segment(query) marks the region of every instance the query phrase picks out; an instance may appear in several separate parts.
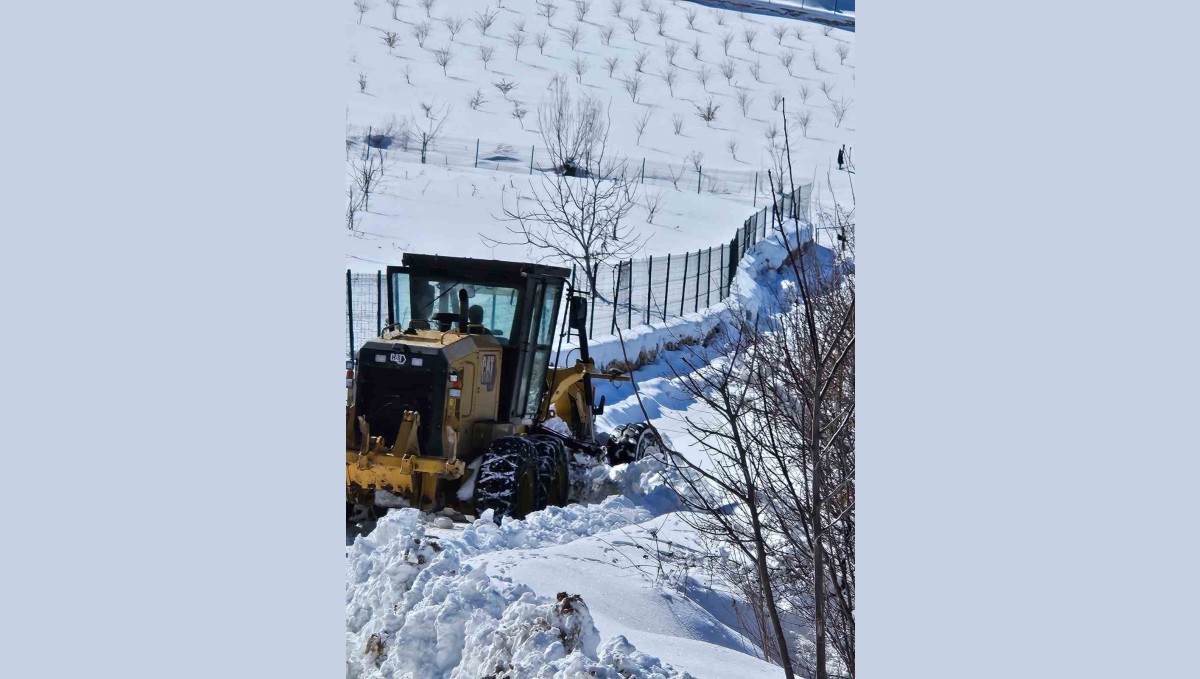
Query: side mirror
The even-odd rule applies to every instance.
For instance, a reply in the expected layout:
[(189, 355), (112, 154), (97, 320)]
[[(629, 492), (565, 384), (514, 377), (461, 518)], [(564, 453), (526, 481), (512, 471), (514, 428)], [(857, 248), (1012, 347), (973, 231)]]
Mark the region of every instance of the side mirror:
[(593, 409), (593, 413), (597, 415), (603, 414), (605, 406), (606, 398), (605, 396), (601, 396), (599, 403)]
[(580, 296), (570, 297), (569, 304), (569, 323), (571, 327), (580, 330), (586, 329), (587, 315), (587, 298)]

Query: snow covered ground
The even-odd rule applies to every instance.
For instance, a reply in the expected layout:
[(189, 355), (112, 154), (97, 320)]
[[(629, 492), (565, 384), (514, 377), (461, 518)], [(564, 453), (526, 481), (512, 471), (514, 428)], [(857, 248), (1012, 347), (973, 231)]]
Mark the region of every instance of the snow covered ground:
[[(534, 111), (553, 74), (566, 73), (573, 85), (599, 98), (612, 112), (611, 146), (632, 161), (682, 166), (696, 152), (713, 173), (764, 172), (768, 165), (766, 128), (782, 125), (770, 102), (775, 90), (787, 99), (788, 113), (808, 111), (813, 119), (805, 135), (793, 122), (790, 130), (796, 178), (823, 184), (831, 164), (834, 189), (842, 193), (847, 176), (836, 171), (836, 150), (853, 142), (854, 106), (837, 126), (831, 103), (853, 103), (853, 33), (788, 18), (710, 8), (701, 3), (652, 0), (644, 13), (639, 0), (626, 0), (619, 20), (608, 1), (592, 1), (587, 16), (577, 22), (575, 3), (560, 1), (548, 22), (533, 0), (436, 0), (427, 14), (418, 2), (406, 0), (395, 9), (381, 1), (349, 21), (347, 158), (361, 150), (362, 133), (408, 117), (421, 118), (420, 104), (451, 107), (444, 133), (454, 144), (479, 137), (485, 158), (502, 144), (527, 161), (530, 148), (541, 144)], [(684, 677), (781, 677), (783, 670), (765, 661), (738, 611), (738, 599), (689, 555), (699, 549), (659, 465), (646, 462), (599, 469), (588, 503), (552, 508), (497, 526), (486, 517), (446, 527), (412, 509), (394, 509), (363, 535), (347, 529), (347, 668), (350, 677)], [(348, 267), (370, 271), (397, 262), (405, 251), (520, 260), (539, 257), (521, 246), (486, 246), (478, 234), (500, 235), (502, 206), (540, 177), (506, 168), (476, 167), (448, 147), (422, 164), (409, 153), (391, 152), (385, 181), (345, 243)], [(702, 406), (687, 398), (671, 377), (681, 364), (666, 343), (705, 337), (734, 306), (756, 307), (784, 251), (764, 241), (741, 264), (730, 301), (703, 312), (625, 331), (626, 351), (656, 353), (658, 359), (635, 372), (650, 419), (678, 451), (702, 465), (705, 461), (684, 433), (682, 416), (703, 415)], [(649, 255), (691, 250), (725, 241), (755, 209), (753, 193), (684, 190), (658, 183), (649, 190), (666, 192), (665, 207), (652, 224), (641, 223)], [(645, 418), (629, 384), (601, 384), (609, 406), (597, 425), (601, 431)], [(597, 338), (591, 349), (600, 364), (623, 358), (617, 338)], [(635, 75), (633, 60), (645, 51), (640, 98), (633, 103), (620, 80)], [(695, 114), (710, 95), (721, 108), (710, 129)], [(674, 94), (665, 82), (669, 45), (676, 45)], [(485, 36), (469, 21), (485, 12), (497, 14)], [(527, 38), (518, 55), (507, 39), (523, 22)], [(632, 123), (647, 111), (652, 116), (640, 141)], [(519, 83), (507, 100), (492, 84), (501, 80)], [(431, 51), (443, 48), (452, 53), (444, 74)], [(489, 102), (473, 111), (466, 100), (479, 89)], [(514, 100), (531, 110), (523, 122), (511, 116)], [(665, 35), (659, 35), (653, 13), (666, 13)], [(582, 29), (574, 49), (566, 41), (574, 24)], [(727, 58), (735, 72), (728, 83), (720, 71)], [(422, 49), (413, 29), (429, 24)], [(588, 70), (578, 79), (572, 67), (577, 56)], [(636, 38), (622, 19), (641, 20)], [(452, 40), (446, 20), (464, 23)], [(382, 41), (391, 30), (399, 42), (391, 50)], [(485, 69), (479, 47), (495, 49)], [(749, 97), (746, 115), (739, 109), (738, 92)], [(601, 31), (612, 25), (611, 43), (605, 46)], [(543, 32), (548, 41), (542, 54), (535, 41)], [(683, 118), (680, 135), (672, 131), (675, 116)], [(706, 69), (712, 74), (704, 85), (695, 76)], [(687, 25), (688, 10), (696, 11), (694, 30)], [(791, 74), (780, 57), (792, 52)], [(618, 59), (611, 78), (604, 61)], [(722, 34), (733, 37), (725, 57)]]
[[(363, 16), (349, 6), (347, 81), (347, 141), (360, 141), (367, 130), (400, 129), (406, 120), (423, 121), (422, 104), (448, 112), (442, 134), (447, 140), (428, 155), (428, 165), (397, 147), (384, 152), (391, 166), (356, 230), (347, 232), (348, 267), (370, 270), (398, 261), (402, 252), (413, 247), (427, 253), (521, 259), (532, 255), (523, 247), (489, 247), (478, 236), (502, 233), (502, 206), (541, 178), (524, 171), (531, 149), (542, 146), (535, 110), (554, 76), (561, 74), (576, 91), (598, 98), (611, 113), (610, 149), (638, 167), (642, 161), (665, 168), (691, 167), (689, 156), (700, 155), (705, 174), (739, 178), (721, 186), (726, 193), (696, 192), (694, 171), (677, 183), (649, 181), (646, 190), (664, 194), (664, 213), (649, 224), (641, 209), (631, 215), (649, 239), (645, 253), (657, 255), (712, 246), (729, 239), (736, 227), (766, 201), (765, 172), (770, 165), (768, 132), (775, 127), (775, 144), (782, 141), (782, 122), (773, 95), (785, 98), (789, 115), (807, 113), (812, 119), (805, 134), (793, 119), (789, 128), (796, 182), (823, 182), (831, 167), (836, 191), (844, 191), (845, 176), (835, 170), (837, 148), (852, 145), (855, 120), (853, 32), (784, 17), (717, 9), (686, 1), (650, 0), (645, 13), (638, 0), (626, 0), (619, 19), (608, 2), (593, 1), (582, 21), (575, 19), (576, 3), (560, 1), (549, 21), (533, 0), (436, 0), (428, 13), (418, 3), (407, 0), (396, 8), (370, 0)], [(481, 139), (481, 157), (512, 157), (505, 170), (474, 169), (472, 140)], [(719, 109), (716, 120), (707, 126), (696, 114), (710, 98)], [(635, 77), (642, 83), (636, 104), (626, 90), (624, 82)], [(447, 48), (451, 57), (443, 73), (434, 53)], [(474, 111), (467, 101), (479, 90), (487, 101)], [(485, 36), (471, 21), (494, 16)], [(634, 122), (647, 113), (650, 117), (640, 140)], [(506, 97), (493, 84), (503, 81), (517, 84)], [(514, 101), (529, 111), (522, 121), (512, 116)], [(839, 126), (833, 108), (835, 103), (849, 108)], [(760, 198), (753, 199), (754, 172), (760, 172)], [(509, 38), (519, 32), (526, 37), (518, 52)], [(660, 36), (655, 13), (667, 17)], [(389, 31), (396, 35), (393, 48), (384, 43)], [(574, 72), (577, 58), (586, 70), (580, 77)], [(572, 48), (570, 33), (579, 29), (578, 43)], [(485, 68), (480, 49), (492, 51)], [(721, 74), (726, 61), (732, 69), (730, 79)], [(639, 73), (634, 63), (641, 54), (645, 60)], [(640, 22), (635, 36), (626, 22)], [(605, 61), (616, 59), (611, 77)], [(464, 24), (452, 37), (449, 25)], [(747, 97), (745, 114), (738, 95)], [(603, 34), (613, 28), (607, 46)]]

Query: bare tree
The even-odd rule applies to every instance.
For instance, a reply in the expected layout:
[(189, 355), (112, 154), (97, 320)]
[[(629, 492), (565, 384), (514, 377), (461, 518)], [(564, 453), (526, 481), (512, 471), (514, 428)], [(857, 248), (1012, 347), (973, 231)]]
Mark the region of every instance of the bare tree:
[(495, 22), (498, 16), (498, 12), (491, 11), (485, 8), (474, 16), (471, 21), (482, 36), (486, 36), (489, 29)]
[(361, 24), (364, 13), (374, 8), (374, 3), (369, 0), (354, 0), (353, 5), (359, 14), (358, 23)]
[(357, 81), (360, 87), (360, 93), (365, 93), (367, 86), (367, 77), (365, 73), (360, 73)]
[(389, 49), (389, 54), (391, 54), (394, 48), (399, 42), (399, 37), (397, 33), (388, 30), (382, 37), (383, 42)]
[(576, 0), (575, 5), (575, 12), (576, 20), (581, 23), (585, 21), (586, 17), (590, 11), (591, 7), (591, 0)]
[(364, 155), (361, 159), (357, 158), (353, 159), (350, 167), (352, 183), (357, 191), (357, 195), (361, 200), (360, 210), (369, 211), (369, 199), (383, 179), (384, 175), (384, 168), (382, 150), (378, 148), (376, 154), (372, 155), (368, 145), (364, 149)]
[(433, 50), (432, 53), (437, 64), (443, 68), (444, 75), (448, 76), (447, 67), (453, 56), (453, 53), (447, 48), (438, 48), (440, 49)]
[(543, 32), (535, 35), (535, 43), (539, 50), (539, 54), (544, 55), (544, 48), (548, 42), (548, 38), (547, 33)]
[(839, 64), (843, 66), (845, 61), (849, 54), (849, 45), (843, 42), (838, 42), (835, 46), (835, 51), (839, 58)]
[(570, 46), (572, 50), (576, 49), (581, 41), (582, 37), (582, 33), (580, 25), (576, 24), (567, 29), (563, 29), (563, 40)]
[(731, 59), (725, 59), (721, 65), (721, 75), (726, 78), (728, 85), (732, 85), (732, 80), (736, 73), (736, 63)]
[(631, 99), (636, 105), (642, 82), (639, 74), (633, 74), (632, 76), (623, 80), (623, 85), (626, 92), (631, 96)]
[(794, 60), (794, 52), (789, 50), (779, 56), (781, 63), (785, 68), (789, 76), (793, 76), (792, 67)]
[(664, 49), (665, 53), (668, 58), (669, 65), (674, 66), (674, 59), (678, 52), (678, 44), (674, 42), (670, 42)]
[(692, 55), (695, 60), (699, 61), (701, 52), (701, 44), (699, 40), (695, 40), (691, 46), (690, 49)]
[(646, 211), (648, 223), (652, 224), (655, 217), (662, 208), (665, 197), (665, 193), (660, 191), (652, 193), (648, 191), (644, 191), (642, 204)]
[(509, 43), (514, 47), (515, 53), (514, 58), (519, 62), (519, 51), (521, 46), (525, 44), (526, 40), (526, 34), (519, 30), (514, 30), (506, 38)]
[(513, 25), (515, 30), (518, 32), (524, 33), (526, 28), (526, 20), (522, 17), (517, 20)]
[(650, 53), (644, 49), (638, 51), (633, 58), (635, 72), (640, 73), (644, 73), (644, 66), (648, 59)]
[(823, 35), (826, 37), (829, 37), (833, 29), (832, 28), (827, 26), (822, 28)]
[(770, 101), (773, 111), (777, 111), (780, 104), (783, 100), (783, 94), (778, 90), (773, 90), (770, 94)]
[(567, 86), (560, 77), (553, 85), (548, 96), (540, 104), (537, 113), (537, 120), (542, 140), (558, 172), (569, 176), (573, 175), (586, 164), (588, 158), (598, 154), (598, 147), (607, 131), (607, 121), (601, 102), (584, 94), (574, 98)]
[(746, 90), (739, 90), (737, 94), (737, 100), (744, 117), (748, 117), (748, 110), (752, 102), (751, 98)]
[(694, 171), (701, 172), (704, 154), (700, 152), (693, 151), (684, 159), (692, 165)]
[(681, 135), (681, 133), (684, 121), (684, 117), (680, 114), (672, 114), (672, 125), (674, 133), (677, 136)]
[(729, 56), (729, 49), (732, 44), (734, 40), (734, 36), (732, 32), (727, 31), (722, 34), (721, 39), (722, 45), (724, 52), (725, 56)]
[(654, 12), (654, 17), (657, 27), (658, 36), (665, 36), (665, 27), (667, 22), (668, 16), (665, 9), (660, 8)]
[(640, 8), (642, 12), (647, 13), (651, 12), (650, 5), (650, 0), (640, 0)]
[(726, 19), (726, 15), (724, 10), (714, 8), (709, 10), (710, 15), (718, 26), (724, 26)]
[(774, 122), (770, 122), (764, 129), (763, 133), (769, 147), (774, 147), (779, 133), (778, 127)]
[(840, 127), (847, 113), (851, 107), (852, 101), (848, 100), (843, 96), (839, 101), (833, 102), (831, 105), (831, 109), (834, 115), (835, 123), (835, 127)]
[(547, 25), (552, 27), (552, 18), (556, 11), (557, 7), (554, 2), (548, 0), (544, 1), (540, 0), (537, 3), (539, 7), (537, 14), (544, 17), (547, 21)]
[(421, 107), (424, 115), (420, 118), (413, 116), (410, 120), (409, 127), (415, 140), (420, 144), (421, 162), (425, 163), (427, 159), (427, 153), (431, 146), (440, 138), (442, 130), (449, 117), (451, 109), (449, 103), (443, 107), (437, 106), (436, 102), (428, 103), (421, 102)]
[(358, 219), (358, 212), (362, 210), (362, 198), (358, 191), (357, 186), (352, 180), (347, 187), (346, 221), (348, 230), (355, 230)]
[(727, 148), (731, 154), (732, 160), (737, 161), (736, 155), (739, 145), (736, 139), (732, 139), (732, 138), (727, 141)]
[(782, 41), (788, 33), (788, 27), (782, 24), (777, 24), (772, 29), (772, 33), (777, 39), (777, 44), (782, 46)]
[(503, 79), (492, 84), (497, 90), (501, 92), (502, 96), (507, 100), (510, 92), (517, 87), (517, 83), (510, 82)]
[(432, 18), (431, 15), (432, 8), (434, 7), (436, 0), (420, 0), (420, 5), (426, 12), (428, 18)]
[(674, 97), (673, 88), (678, 79), (678, 68), (672, 66), (663, 73), (663, 78), (667, 85), (668, 85), (669, 91), (672, 97)]
[(397, 16), (398, 7), (402, 4), (402, 0), (386, 0), (388, 4), (393, 8), (392, 16), (393, 20), (398, 20), (398, 14)]
[(412, 29), (411, 29), (414, 36), (417, 40), (420, 47), (424, 48), (425, 41), (428, 36), (430, 28), (428, 22), (422, 21), (413, 25)]
[(637, 38), (637, 34), (642, 25), (640, 18), (632, 17), (624, 19), (627, 29), (636, 43)]
[(523, 131), (523, 120), (528, 112), (526, 108), (524, 108), (521, 102), (514, 100), (513, 102), (513, 108), (511, 112), (512, 117), (517, 118)]
[(605, 64), (609, 77), (612, 78), (615, 70), (620, 60), (616, 57), (606, 57)]
[(635, 119), (635, 127), (637, 134), (637, 143), (640, 146), (642, 136), (652, 116), (652, 109), (647, 108), (643, 111), (642, 115)]
[(491, 59), (494, 58), (495, 48), (491, 46), (480, 44), (477, 49), (479, 57), (483, 63), (485, 70), (487, 70)]
[(449, 17), (442, 20), (446, 26), (451, 38), (452, 43), (455, 39), (457, 33), (461, 31), (465, 24), (462, 18), (458, 17)]
[(709, 128), (711, 124), (716, 118), (720, 105), (715, 104), (713, 98), (709, 97), (706, 105), (702, 107), (697, 105), (697, 115), (704, 121)]
[(411, 78), (411, 64), (405, 63), (402, 69), (402, 73), (404, 77), (407, 84), (412, 85)]
[(616, 18), (621, 18), (621, 14), (624, 9), (624, 0), (611, 0), (610, 4), (611, 14)]
[(615, 29), (612, 25), (606, 25), (600, 28), (600, 33), (602, 41), (605, 46), (609, 46)]
[(749, 51), (754, 52), (754, 43), (757, 37), (757, 31), (753, 29), (747, 28), (743, 30), (743, 38)]
[(800, 84), (799, 91), (802, 103), (807, 104), (808, 99), (810, 96), (810, 90), (808, 84)]
[(697, 11), (693, 8), (686, 8), (685, 11), (685, 18), (687, 23), (690, 30), (696, 30), (694, 24), (697, 17)]
[(807, 138), (807, 130), (811, 122), (812, 114), (810, 110), (806, 109), (797, 113), (794, 118), (798, 126), (801, 127), (803, 135)]
[(582, 75), (589, 69), (589, 62), (580, 55), (576, 55), (576, 56), (573, 62), (573, 69), (577, 76), (577, 83), (582, 83)]
[(695, 73), (696, 78), (702, 85), (703, 90), (707, 93), (707, 83), (712, 75), (711, 69), (707, 66), (701, 66)]
[(530, 197), (518, 196), (513, 205), (503, 205), (504, 220), (511, 224), (506, 229), (513, 238), (502, 240), (480, 233), (484, 243), (528, 246), (542, 254), (542, 260), (572, 261), (583, 274), (593, 295), (603, 294), (596, 284), (599, 271), (613, 262), (630, 258), (642, 248), (642, 240), (638, 238), (634, 225), (626, 219), (637, 204), (638, 188), (635, 175), (628, 171), (624, 161), (606, 159), (606, 131), (599, 141), (595, 153), (574, 177), (544, 173), (539, 185), (530, 180)]
[(755, 81), (760, 83), (764, 81), (761, 80), (761, 66), (760, 62), (756, 61), (749, 66), (749, 70), (751, 74)]
[(477, 89), (473, 95), (468, 100), (469, 107), (473, 110), (479, 110), (486, 102), (482, 89)]
[(831, 102), (833, 101), (831, 93), (835, 86), (832, 82), (828, 81), (822, 81), (820, 88), (821, 90)]
[(792, 29), (797, 40), (803, 42), (805, 39), (806, 32), (802, 27), (797, 26)]

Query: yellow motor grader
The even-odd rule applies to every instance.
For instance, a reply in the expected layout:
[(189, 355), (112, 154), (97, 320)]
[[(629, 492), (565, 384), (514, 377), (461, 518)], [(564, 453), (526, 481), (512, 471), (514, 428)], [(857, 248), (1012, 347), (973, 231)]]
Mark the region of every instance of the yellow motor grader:
[[(599, 440), (594, 432), (595, 416), (603, 412), (604, 398), (596, 404), (592, 380), (629, 380), (617, 373), (598, 373), (588, 351), (586, 296), (570, 288), (568, 269), (542, 265), (407, 253), (400, 266), (387, 269), (387, 323), (380, 336), (365, 343), (347, 365), (346, 470), (348, 513), (373, 508), (377, 490), (384, 490), (427, 512), (447, 507), (475, 515), (491, 508), (497, 521), (503, 516), (523, 517), (531, 511), (568, 502), (570, 462), (576, 453), (616, 463), (636, 460), (659, 447), (652, 431), (641, 424), (628, 425)], [(558, 339), (577, 333), (579, 355), (571, 367), (550, 366), (556, 322), (565, 290), (568, 303), (565, 328)]]

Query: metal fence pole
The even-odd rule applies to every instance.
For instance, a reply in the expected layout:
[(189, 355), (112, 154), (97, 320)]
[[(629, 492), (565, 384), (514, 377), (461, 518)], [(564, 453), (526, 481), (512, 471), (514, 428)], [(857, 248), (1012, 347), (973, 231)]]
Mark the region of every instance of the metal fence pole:
[(699, 194), (701, 190), (702, 166), (696, 171), (698, 172), (697, 189), (697, 193)]
[(628, 272), (628, 286), (629, 290), (627, 304), (627, 324), (626, 329), (632, 328), (632, 275), (633, 261), (631, 258), (628, 262), (629, 271)]
[(686, 296), (686, 282), (688, 267), (689, 256), (688, 253), (684, 253), (685, 263), (682, 280), (681, 281), (681, 293), (680, 310), (679, 315), (683, 316), (684, 310), (684, 304)]
[(534, 156), (535, 146), (531, 146), (531, 158), (529, 174), (532, 175), (534, 162)]
[(614, 289), (612, 303), (612, 322), (610, 334), (615, 334), (617, 326), (616, 323), (617, 319), (616, 315), (619, 289), (620, 263), (614, 268), (616, 272), (614, 275)]
[(480, 144), (480, 140), (477, 138), (476, 152), (475, 155), (474, 167), (477, 168), (478, 166), (479, 154)]
[(352, 276), (351, 271), (347, 268), (346, 275), (347, 309), (349, 344), (348, 353), (351, 361), (354, 359), (354, 339), (353, 316), (352, 291)]
[(382, 271), (377, 271), (377, 336), (382, 336), (382, 304), (383, 300), (382, 287)]
[(700, 271), (699, 266), (702, 254), (702, 249), (698, 249), (697, 254), (696, 276), (695, 287), (694, 312), (698, 311), (699, 290), (700, 276)]
[(712, 253), (711, 245), (708, 250), (708, 255), (706, 275), (706, 307), (711, 306), (711, 286), (712, 280), (711, 275)]
[(650, 311), (652, 299), (652, 288), (653, 282), (652, 278), (653, 266), (653, 256), (651, 255), (648, 260), (647, 287), (647, 298), (645, 314), (645, 322), (648, 326), (650, 322)]
[(754, 185), (754, 189), (752, 203), (752, 207), (756, 207), (756, 202), (758, 186), (758, 172), (755, 172)]
[(643, 160), (641, 171), (641, 183), (644, 184), (645, 172), (645, 167), (646, 161), (644, 157)]
[(667, 260), (666, 273), (664, 289), (664, 296), (662, 310), (662, 316), (664, 323), (666, 321), (667, 305), (669, 298), (669, 280), (671, 260), (671, 255), (667, 254)]

